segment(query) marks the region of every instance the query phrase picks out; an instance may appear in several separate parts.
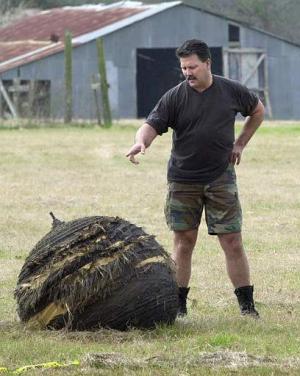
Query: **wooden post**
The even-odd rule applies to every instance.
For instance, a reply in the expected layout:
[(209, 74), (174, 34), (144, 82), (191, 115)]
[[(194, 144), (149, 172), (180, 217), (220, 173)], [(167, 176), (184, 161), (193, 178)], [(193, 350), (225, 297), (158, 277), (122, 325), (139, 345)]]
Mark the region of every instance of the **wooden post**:
[(36, 88), (35, 82), (34, 80), (30, 80), (29, 84), (28, 99), (27, 117), (30, 122), (33, 117), (34, 117), (34, 108), (35, 90), (35, 86)]
[(268, 67), (268, 63), (267, 54), (264, 63), (264, 75), (265, 81), (264, 88), (265, 100), (267, 109), (269, 116), (269, 117), (271, 120), (273, 116), (271, 103), (269, 93), (269, 86)]
[(2, 93), (0, 89), (0, 119), (2, 119), (4, 114), (3, 111), (3, 102)]
[(97, 75), (93, 75), (93, 79), (91, 87), (94, 95), (96, 112), (98, 126), (102, 126), (101, 115), (101, 110), (99, 100), (99, 92), (100, 84), (97, 79)]
[(13, 87), (12, 92), (13, 102), (17, 112), (20, 116), (20, 117), (22, 116), (21, 113), (20, 94), (20, 92), (21, 80), (18, 78), (14, 78), (13, 81)]
[(98, 56), (98, 62), (100, 78), (101, 93), (102, 99), (103, 119), (105, 128), (106, 127), (110, 127), (112, 125), (111, 112), (108, 91), (109, 85), (107, 81), (106, 73), (105, 56), (103, 43), (103, 39), (99, 37), (96, 41)]
[(67, 31), (65, 34), (65, 89), (65, 107), (64, 122), (69, 124), (72, 120), (73, 111), (72, 90), (72, 37), (71, 33)]

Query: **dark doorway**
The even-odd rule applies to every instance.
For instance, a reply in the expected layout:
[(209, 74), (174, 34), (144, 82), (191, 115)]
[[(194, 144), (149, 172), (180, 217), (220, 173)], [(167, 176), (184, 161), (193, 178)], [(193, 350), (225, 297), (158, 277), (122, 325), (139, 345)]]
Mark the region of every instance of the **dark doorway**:
[(175, 52), (174, 48), (159, 49), (137, 49), (137, 117), (146, 117), (155, 105), (158, 100), (166, 91), (175, 86), (183, 80), (181, 72)]
[[(175, 53), (176, 48), (160, 48), (156, 49), (137, 49), (137, 115), (139, 118), (147, 116), (153, 108), (159, 99), (166, 91), (180, 83), (184, 78), (181, 72), (178, 60)], [(222, 47), (214, 47), (210, 48), (212, 57), (212, 72), (219, 75), (223, 75), (223, 68)]]
[(222, 76), (223, 74), (223, 54), (222, 47), (210, 47), (211, 56), (212, 60), (212, 72), (213, 74)]

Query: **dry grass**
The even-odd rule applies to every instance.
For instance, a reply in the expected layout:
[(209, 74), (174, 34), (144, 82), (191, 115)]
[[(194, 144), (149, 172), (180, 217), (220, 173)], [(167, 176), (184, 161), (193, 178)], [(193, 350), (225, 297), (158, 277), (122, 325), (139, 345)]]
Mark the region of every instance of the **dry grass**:
[[(139, 166), (130, 165), (124, 156), (133, 140), (137, 125), (118, 125), (109, 130), (93, 128), (60, 128), (0, 130), (0, 193), (1, 197), (0, 232), (1, 289), (0, 294), (0, 365), (13, 369), (23, 365), (57, 360), (66, 363), (75, 359), (83, 359), (89, 353), (115, 353), (130, 363), (152, 358), (156, 360), (138, 368), (117, 364), (113, 367), (94, 369), (93, 365), (72, 368), (43, 370), (46, 375), (108, 374), (115, 375), (230, 375), (230, 355), (241, 359), (234, 372), (241, 375), (299, 374), (300, 340), (300, 243), (299, 239), (300, 179), (299, 175), (300, 147), (300, 125), (291, 123), (284, 124), (266, 123), (251, 142), (237, 171), (244, 212), (244, 241), (249, 254), (258, 305), (263, 319), (256, 322), (240, 319), (232, 288), (225, 273), (224, 259), (215, 238), (207, 236), (205, 225), (201, 224), (200, 234), (194, 257), (188, 318), (179, 321), (171, 328), (158, 328), (152, 332), (131, 331), (126, 333), (103, 331), (95, 333), (67, 333), (29, 332), (17, 323), (13, 293), (17, 276), (26, 256), (35, 243), (50, 229), (51, 219), (48, 213), (52, 210), (58, 218), (67, 220), (92, 215), (120, 216), (144, 227), (146, 231), (156, 235), (159, 242), (170, 252), (172, 247), (172, 238), (164, 222), (163, 209), (166, 187), (166, 166), (170, 148), (170, 135), (160, 136), (142, 158)], [(210, 363), (211, 357), (225, 360), (215, 365)], [(266, 360), (256, 364), (257, 358)], [(30, 371), (38, 375), (41, 370)]]

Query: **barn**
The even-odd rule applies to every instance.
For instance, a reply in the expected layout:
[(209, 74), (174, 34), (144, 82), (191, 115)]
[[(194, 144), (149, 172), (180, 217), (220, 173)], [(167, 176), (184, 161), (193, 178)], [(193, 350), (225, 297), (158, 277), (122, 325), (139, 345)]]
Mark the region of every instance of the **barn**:
[(60, 119), (64, 117), (64, 34), (67, 29), (72, 34), (73, 56), (73, 118), (78, 119), (95, 119), (97, 108), (97, 80), (99, 80), (96, 41), (99, 37), (103, 37), (111, 109), (114, 118), (142, 118), (146, 116), (159, 98), (164, 92), (181, 81), (182, 77), (174, 50), (186, 39), (198, 38), (205, 40), (211, 49), (213, 62), (213, 73), (238, 80), (259, 94), (266, 106), (268, 117), (276, 119), (300, 119), (300, 75), (295, 73), (300, 65), (300, 46), (280, 37), (222, 16), (179, 1), (147, 5), (133, 1), (122, 1), (111, 5), (91, 5), (57, 8), (39, 12), (0, 29), (0, 114), (7, 114), (11, 109), (8, 105), (9, 101), (20, 116), (26, 116), (29, 107), (34, 107), (34, 117)]

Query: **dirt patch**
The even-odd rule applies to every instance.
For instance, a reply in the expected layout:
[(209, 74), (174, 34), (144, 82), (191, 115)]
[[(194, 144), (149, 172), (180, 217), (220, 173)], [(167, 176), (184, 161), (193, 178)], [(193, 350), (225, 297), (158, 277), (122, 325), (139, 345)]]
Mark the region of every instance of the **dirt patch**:
[(110, 368), (121, 367), (138, 368), (147, 366), (147, 362), (141, 359), (131, 359), (120, 353), (90, 353), (86, 354), (82, 360), (82, 365), (98, 368)]
[(205, 365), (213, 367), (226, 367), (231, 368), (246, 367), (266, 365), (278, 365), (278, 361), (275, 357), (258, 356), (252, 355), (245, 352), (220, 351), (219, 351), (217, 352), (208, 352), (200, 353), (197, 360), (195, 358), (197, 364)]
[(174, 366), (182, 367), (184, 365), (192, 368), (195, 367), (204, 366), (214, 368), (220, 368), (218, 367), (234, 369), (263, 366), (281, 368), (291, 368), (296, 369), (300, 368), (300, 358), (293, 357), (284, 359), (280, 359), (273, 357), (252, 355), (245, 352), (219, 351), (215, 352), (203, 352), (196, 356), (189, 358), (189, 357), (173, 359), (161, 356), (154, 356), (150, 358), (138, 359), (140, 358), (132, 358), (120, 353), (92, 353), (86, 354), (82, 360), (82, 364), (86, 366), (98, 368), (112, 368), (116, 367), (139, 368), (154, 366), (164, 367), (168, 368), (171, 363)]

